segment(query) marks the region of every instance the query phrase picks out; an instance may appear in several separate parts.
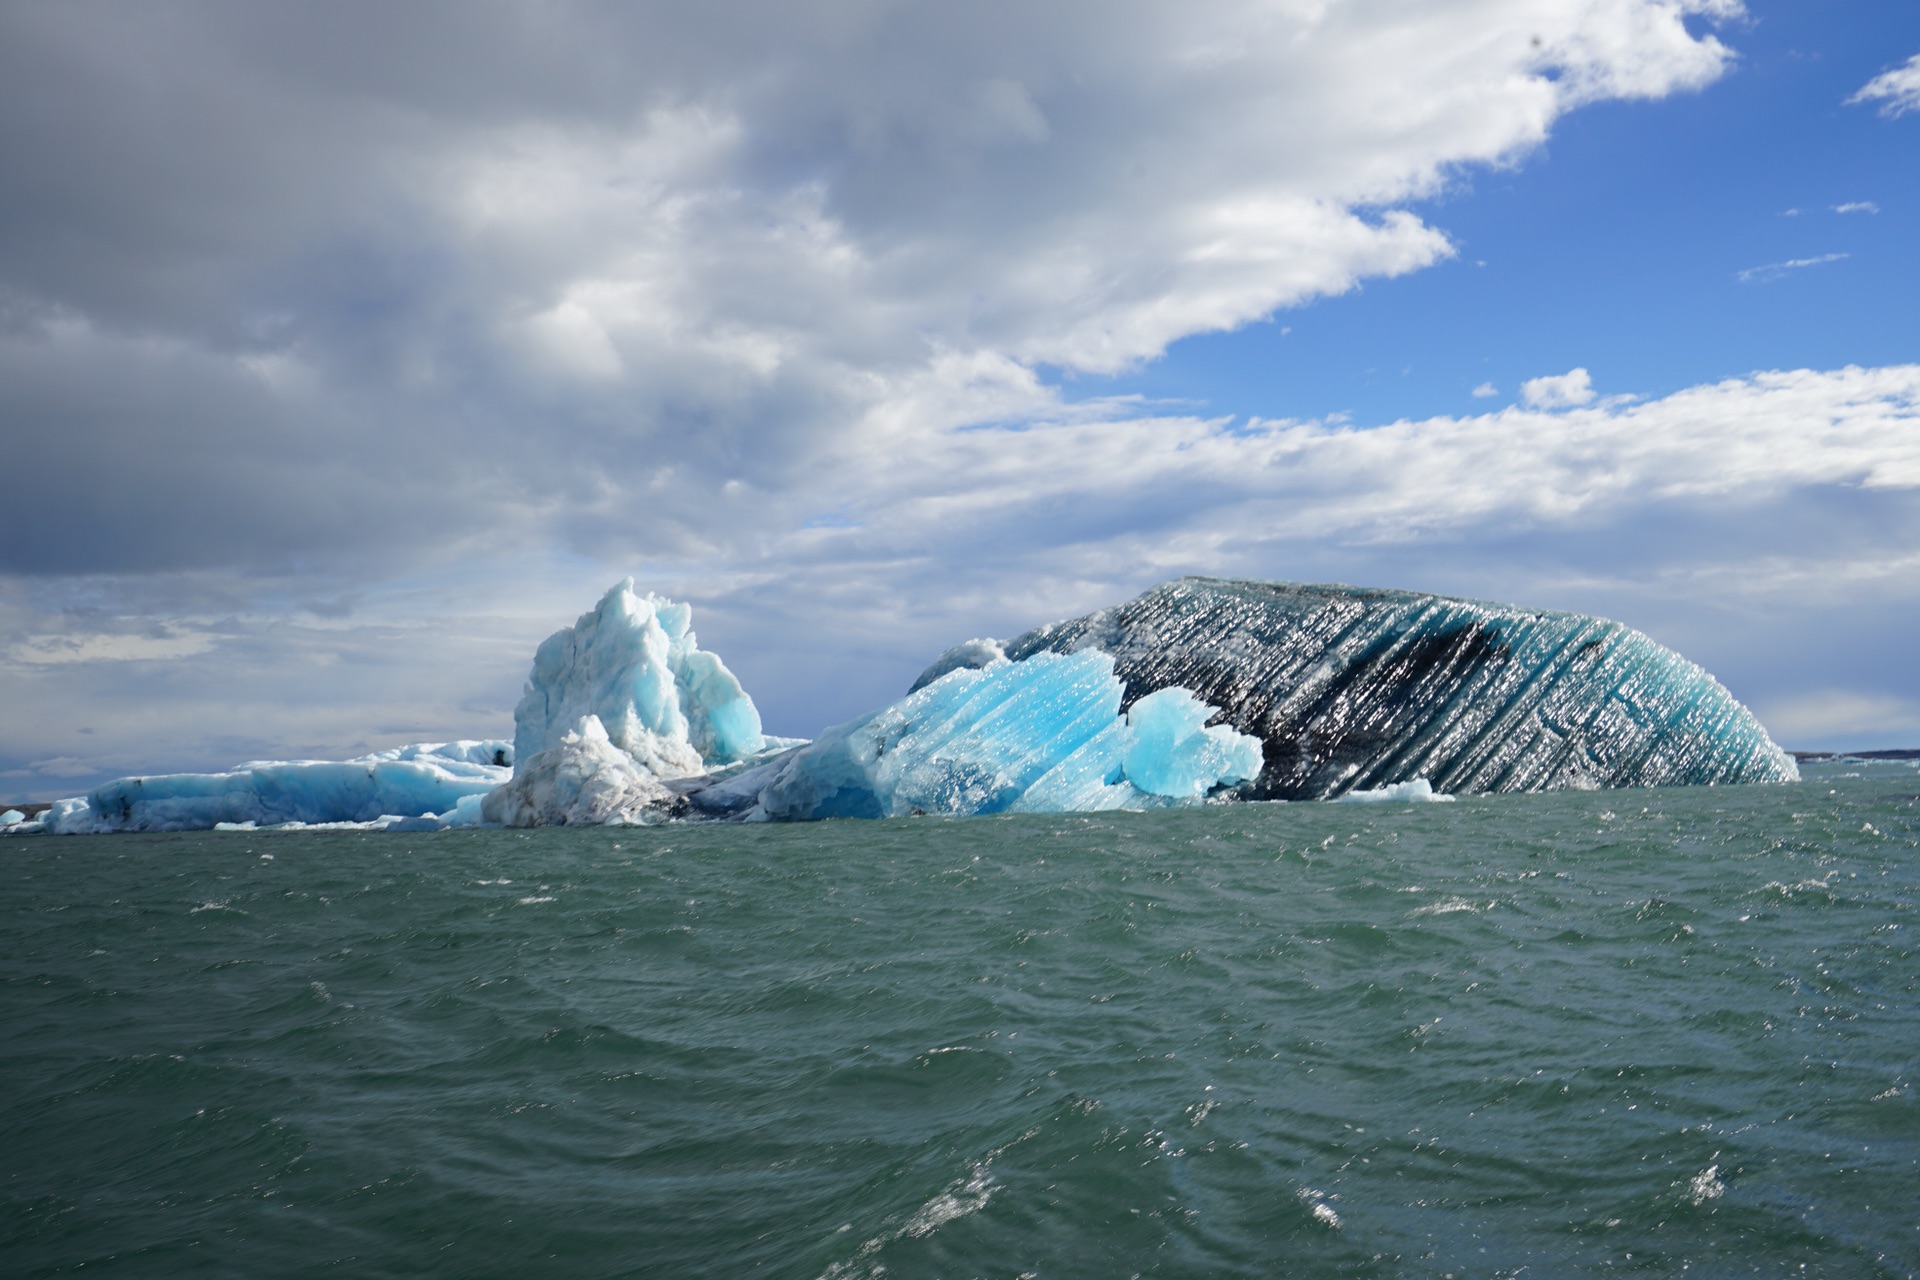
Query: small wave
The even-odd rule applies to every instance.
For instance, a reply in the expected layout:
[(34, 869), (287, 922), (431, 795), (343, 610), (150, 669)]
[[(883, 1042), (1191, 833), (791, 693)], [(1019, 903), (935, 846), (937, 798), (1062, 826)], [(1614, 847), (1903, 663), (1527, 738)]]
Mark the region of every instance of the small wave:
[(1316, 1189), (1303, 1187), (1297, 1193), (1297, 1198), (1309, 1205), (1312, 1217), (1330, 1229), (1337, 1230), (1341, 1229), (1342, 1223), (1338, 1214), (1327, 1201), (1336, 1198)]
[(1408, 913), (1409, 917), (1436, 916), (1465, 912), (1479, 914), (1491, 908), (1494, 904), (1490, 902), (1482, 906), (1458, 897), (1450, 897), (1440, 901), (1416, 908)]
[(557, 897), (550, 895), (534, 895), (520, 898), (517, 901), (519, 905), (532, 905), (557, 901)]
[(955, 1183), (922, 1207), (901, 1229), (901, 1235), (918, 1238), (930, 1234), (946, 1223), (978, 1211), (987, 1205), (996, 1187), (987, 1165), (979, 1164), (972, 1168), (968, 1177)]
[(1815, 890), (1831, 892), (1831, 874), (1824, 879), (1806, 879), (1792, 885), (1776, 880), (1765, 883), (1759, 892), (1766, 893), (1770, 892), (1780, 896), (1790, 898), (1799, 893)]
[(865, 1240), (850, 1259), (835, 1263), (822, 1273), (820, 1280), (841, 1280), (863, 1274), (872, 1277), (886, 1274), (885, 1265), (868, 1261), (889, 1243), (903, 1238), (925, 1238), (947, 1223), (979, 1211), (987, 1205), (997, 1186), (991, 1175), (989, 1160), (970, 1164), (967, 1176), (957, 1180), (924, 1204), (897, 1230)]

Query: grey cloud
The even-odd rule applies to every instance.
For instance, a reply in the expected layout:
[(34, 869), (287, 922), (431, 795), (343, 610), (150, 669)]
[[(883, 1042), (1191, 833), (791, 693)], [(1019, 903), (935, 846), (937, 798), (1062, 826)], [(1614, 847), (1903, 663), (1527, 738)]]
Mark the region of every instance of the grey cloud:
[[(564, 539), (599, 554), (683, 554), (773, 532), (794, 513), (776, 497), (816, 482), (815, 453), (919, 382), (944, 352), (1108, 368), (1373, 274), (1413, 270), (1447, 251), (1443, 237), (1403, 215), (1350, 211), (1432, 189), (1456, 163), (1501, 159), (1534, 144), (1557, 109), (1599, 93), (1662, 92), (1716, 75), (1725, 51), (1686, 34), (1676, 15), (1713, 6), (1636, 0), (1562, 7), (1484, 0), (1421, 16), (1348, 7), (1251, 20), (1235, 6), (749, 4), (586, 8), (519, 3), (279, 5), (82, 2), (9, 7), (0, 23), (0, 154), (11, 196), (0, 210), (0, 288), (15, 365), (41, 361), (33, 326), (82, 324), (94, 344), (63, 386), (50, 365), (6, 407), (10, 446), (54, 471), (103, 458), (182, 498), (177, 519), (120, 489), (16, 527), (11, 566), (40, 572), (263, 563), (299, 553), (377, 563), (381, 545), (448, 555), (491, 530)], [(727, 479), (752, 483), (762, 499), (738, 515), (720, 495)], [(270, 389), (249, 382), (261, 361), (280, 370)], [(1544, 61), (1525, 36), (1551, 35)]]

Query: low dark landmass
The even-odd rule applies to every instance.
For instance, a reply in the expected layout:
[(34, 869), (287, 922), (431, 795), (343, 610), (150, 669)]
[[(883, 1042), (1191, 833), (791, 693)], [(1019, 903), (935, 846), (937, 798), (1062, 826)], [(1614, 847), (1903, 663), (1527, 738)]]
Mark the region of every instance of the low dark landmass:
[(1822, 760), (1855, 759), (1878, 760), (1903, 760), (1920, 759), (1920, 748), (1907, 748), (1861, 751), (1794, 751), (1789, 753), (1799, 762)]
[(29, 820), (51, 808), (51, 802), (23, 802), (11, 804), (0, 803), (0, 814), (15, 809), (22, 813)]

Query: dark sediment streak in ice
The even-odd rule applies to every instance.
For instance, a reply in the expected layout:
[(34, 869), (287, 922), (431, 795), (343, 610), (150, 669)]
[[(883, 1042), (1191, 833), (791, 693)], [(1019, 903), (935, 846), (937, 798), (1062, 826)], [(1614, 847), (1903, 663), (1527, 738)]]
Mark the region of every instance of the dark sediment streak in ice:
[(1423, 777), (1447, 793), (1793, 781), (1798, 771), (1755, 718), (1706, 671), (1627, 626), (1598, 618), (1393, 590), (1188, 578), (1162, 584), (1132, 601), (1028, 632), (1004, 646), (1009, 659), (1098, 647), (1114, 657), (1128, 704), (1160, 688), (1180, 684), (1223, 711), (1221, 721), (1264, 741), (1265, 769), (1236, 793), (1247, 799), (1320, 799)]

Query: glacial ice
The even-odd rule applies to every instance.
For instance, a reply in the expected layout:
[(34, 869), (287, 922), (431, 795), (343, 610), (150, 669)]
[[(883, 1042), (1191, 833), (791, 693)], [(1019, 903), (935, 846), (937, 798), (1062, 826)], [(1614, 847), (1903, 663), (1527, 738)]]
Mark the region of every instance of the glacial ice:
[(1351, 790), (1335, 798), (1335, 802), (1366, 803), (1397, 802), (1414, 803), (1453, 802), (1457, 797), (1435, 791), (1426, 778), (1416, 778), (1409, 781), (1388, 784), (1369, 790)]
[(798, 742), (765, 735), (753, 702), (718, 656), (699, 649), (691, 625), (691, 607), (652, 594), (638, 595), (631, 577), (610, 589), (596, 607), (540, 644), (523, 697), (516, 709), (514, 776), (482, 803), (484, 820), (509, 826), (638, 824), (662, 821), (688, 812), (688, 802), (669, 783), (689, 779), (708, 786)]
[(255, 761), (223, 773), (188, 773), (127, 777), (100, 785), (84, 796), (59, 800), (40, 818), (39, 829), (56, 834), (90, 834), (129, 831), (204, 830), (223, 824), (263, 827), (290, 824), (375, 823), (386, 825), (437, 814), (436, 825), (459, 825), (463, 812), (477, 817), (478, 798), (509, 778), (513, 748), (503, 740), (463, 741), (415, 744), (344, 761)]
[(609, 742), (658, 779), (686, 777), (756, 755), (767, 747), (758, 711), (737, 680), (716, 655), (700, 650), (691, 627), (691, 606), (650, 594), (638, 595), (631, 577), (610, 589), (594, 609), (582, 615), (573, 627), (555, 632), (538, 647), (525, 692), (515, 711), (515, 758), (526, 763), (578, 731), (584, 717), (597, 717)]
[(1112, 657), (1129, 706), (1160, 689), (1179, 685), (1224, 711), (1228, 724), (1264, 743), (1264, 768), (1238, 795), (1248, 799), (1323, 799), (1425, 779), (1437, 792), (1458, 793), (1793, 781), (1798, 769), (1746, 708), (1704, 670), (1634, 629), (1600, 618), (1410, 592), (1186, 577), (1160, 585), (1129, 602), (1025, 633), (1002, 646), (1015, 665), (1043, 654), (1101, 650)]
[(662, 820), (684, 810), (686, 805), (651, 772), (613, 743), (598, 716), (586, 715), (556, 743), (519, 762), (512, 779), (486, 795), (481, 803), (481, 817), (487, 822), (512, 827), (555, 825), (638, 825)]
[(698, 648), (688, 606), (617, 584), (597, 606), (541, 644), (515, 715), (515, 740), (419, 744), (343, 762), (253, 762), (226, 773), (127, 777), (58, 803), (39, 819), (0, 814), (6, 834), (356, 824), (415, 831), (453, 826), (648, 823), (691, 817), (773, 820), (1153, 808), (1218, 799), (1446, 800), (1459, 793), (1796, 780), (1797, 768), (1748, 711), (1705, 671), (1632, 629), (1603, 619), (1401, 591), (1189, 578), (1166, 583), (1125, 604), (1036, 629), (1005, 643), (975, 638), (943, 652), (900, 700), (806, 742), (764, 735), (755, 705), (719, 658)]
[[(766, 768), (755, 815), (773, 820), (1069, 811), (1158, 807), (1202, 798), (1215, 788), (1255, 777), (1261, 765), (1259, 741), (1222, 727), (1205, 727), (1214, 710), (1181, 689), (1164, 689), (1122, 714), (1122, 687), (1108, 655), (1090, 651), (1067, 655), (1040, 655), (1027, 662), (956, 668), (877, 712), (834, 729)], [(697, 808), (706, 808), (697, 792), (689, 798)]]

